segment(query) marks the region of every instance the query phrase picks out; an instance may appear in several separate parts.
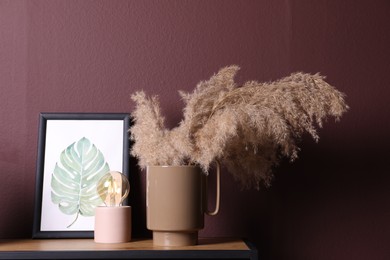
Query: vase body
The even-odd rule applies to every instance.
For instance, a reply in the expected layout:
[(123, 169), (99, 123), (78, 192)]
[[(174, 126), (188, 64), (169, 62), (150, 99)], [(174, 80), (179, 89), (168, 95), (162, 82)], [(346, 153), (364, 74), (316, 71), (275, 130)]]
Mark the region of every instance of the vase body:
[(147, 194), (146, 198), (147, 214), (147, 228), (153, 231), (153, 243), (157, 246), (180, 246), (193, 245), (197, 244), (198, 235), (198, 231), (204, 228), (204, 214), (206, 211), (206, 177), (202, 172), (200, 168), (195, 166), (149, 166), (147, 169)]

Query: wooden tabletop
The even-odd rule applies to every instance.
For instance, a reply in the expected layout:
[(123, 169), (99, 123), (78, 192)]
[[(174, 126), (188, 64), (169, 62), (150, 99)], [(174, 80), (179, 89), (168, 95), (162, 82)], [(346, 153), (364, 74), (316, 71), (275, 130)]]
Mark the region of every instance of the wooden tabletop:
[(169, 247), (153, 246), (153, 241), (150, 239), (135, 239), (127, 243), (105, 244), (99, 243), (95, 243), (93, 239), (81, 239), (4, 239), (0, 240), (0, 259), (247, 259), (258, 260), (257, 250), (249, 243), (241, 239), (233, 238), (200, 238), (198, 244), (193, 246), (173, 247)]
[(249, 250), (248, 246), (242, 239), (230, 238), (201, 238), (198, 245), (193, 246), (173, 247), (167, 247), (153, 246), (152, 239), (136, 239), (127, 243), (107, 244), (95, 243), (93, 239), (9, 239), (11, 240), (5, 239), (0, 240), (0, 252), (5, 251), (86, 251), (93, 250), (91, 251), (118, 250)]

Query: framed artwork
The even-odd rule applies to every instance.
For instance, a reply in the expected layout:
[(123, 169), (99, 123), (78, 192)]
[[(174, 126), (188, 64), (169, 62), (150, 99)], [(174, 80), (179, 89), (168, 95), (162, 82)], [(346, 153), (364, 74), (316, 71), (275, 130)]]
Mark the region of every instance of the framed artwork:
[(130, 120), (129, 114), (121, 113), (41, 113), (39, 120), (39, 131), (36, 176), (36, 188), (33, 231), (33, 238), (93, 238), (94, 222), (94, 207), (104, 205), (96, 189), (97, 184), (101, 177), (109, 171), (118, 171), (129, 177), (129, 139), (128, 132)]

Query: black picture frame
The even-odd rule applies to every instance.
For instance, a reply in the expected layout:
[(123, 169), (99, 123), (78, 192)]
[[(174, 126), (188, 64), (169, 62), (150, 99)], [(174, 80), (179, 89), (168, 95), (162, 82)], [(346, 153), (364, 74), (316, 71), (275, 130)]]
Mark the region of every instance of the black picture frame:
[[(81, 157), (79, 148), (84, 146), (93, 149), (99, 160), (100, 164), (104, 161), (104, 167), (110, 167), (109, 170), (121, 171), (125, 176), (129, 177), (129, 137), (130, 115), (126, 113), (40, 113), (39, 118), (38, 148), (37, 156), (34, 217), (32, 238), (93, 238), (94, 234), (93, 230), (94, 216), (84, 216), (78, 211), (76, 216), (73, 216), (75, 220), (69, 224), (69, 222), (63, 220), (69, 218), (69, 212), (63, 213), (60, 208), (51, 198), (54, 189), (59, 187), (52, 184), (53, 172), (60, 172), (63, 168), (70, 169), (67, 161), (63, 159), (67, 157), (66, 152), (76, 153)], [(100, 167), (99, 175), (108, 168)], [(91, 187), (96, 184), (92, 181), (88, 184)], [(87, 205), (91, 208), (99, 205)], [(112, 169), (110, 164), (115, 166)], [(97, 172), (94, 179), (94, 181), (97, 177)], [(65, 192), (63, 189), (59, 191)]]

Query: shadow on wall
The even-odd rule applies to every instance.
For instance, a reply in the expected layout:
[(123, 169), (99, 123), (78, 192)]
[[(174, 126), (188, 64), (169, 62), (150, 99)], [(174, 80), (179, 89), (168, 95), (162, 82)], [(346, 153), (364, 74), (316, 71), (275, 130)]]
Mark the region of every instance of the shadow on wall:
[[(275, 173), (275, 179), (270, 188), (259, 191), (238, 191), (233, 187), (225, 187), (223, 193), (225, 200), (222, 219), (225, 234), (246, 237), (253, 241), (259, 251), (259, 255), (267, 259), (336, 259), (384, 259), (387, 246), (387, 236), (390, 232), (390, 227), (383, 226), (388, 220), (390, 216), (388, 189), (390, 181), (389, 168), (386, 162), (386, 144), (378, 150), (379, 144), (367, 143), (344, 144), (334, 151), (334, 145), (327, 147), (327, 140), (322, 140), (318, 145), (311, 142), (304, 143), (298, 160), (293, 163), (283, 162)], [(364, 145), (366, 149), (360, 149), (354, 145)]]
[(137, 159), (131, 156), (130, 155), (129, 172), (129, 180), (131, 188), (129, 196), (129, 204), (132, 208), (132, 237), (137, 238), (152, 238), (152, 232), (148, 230), (146, 228), (146, 183), (145, 173), (140, 170), (137, 164)]

